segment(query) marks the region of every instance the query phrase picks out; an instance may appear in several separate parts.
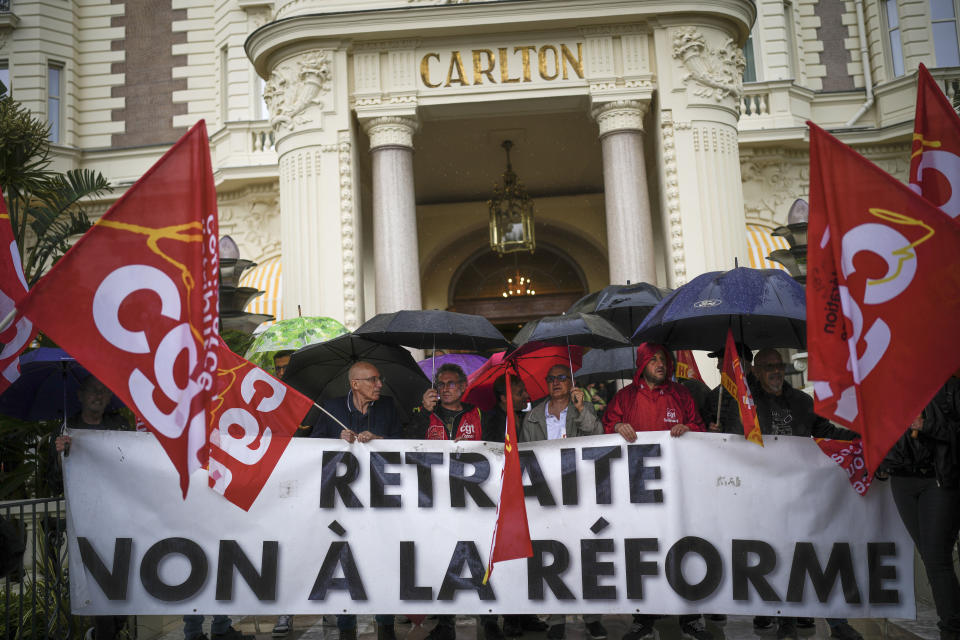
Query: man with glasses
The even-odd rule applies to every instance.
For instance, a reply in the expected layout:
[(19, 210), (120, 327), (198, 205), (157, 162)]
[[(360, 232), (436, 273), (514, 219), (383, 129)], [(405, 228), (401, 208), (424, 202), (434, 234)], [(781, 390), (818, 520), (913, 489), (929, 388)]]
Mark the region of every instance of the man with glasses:
[[(462, 402), (462, 396), (467, 386), (467, 377), (461, 366), (448, 363), (440, 366), (434, 375), (434, 385), (422, 395), (422, 405), (414, 410), (408, 433), (409, 438), (414, 439), (455, 440), (481, 440), (483, 422), (480, 409), (471, 404)], [(427, 636), (427, 640), (456, 640), (456, 617), (452, 615), (440, 615), (436, 625)], [(488, 635), (489, 640), (498, 640), (502, 635), (496, 636)], [(500, 629), (494, 624), (491, 629), (495, 628), (498, 635)]]
[[(685, 387), (669, 378), (675, 370), (673, 358), (663, 345), (645, 342), (637, 348), (637, 368), (632, 383), (618, 392), (609, 404), (603, 418), (604, 430), (608, 433), (618, 433), (628, 442), (636, 442), (638, 431), (669, 431), (673, 437), (679, 437), (689, 431), (705, 431), (693, 397)], [(659, 616), (651, 614), (634, 614), (631, 627), (621, 640), (652, 640), (657, 636), (653, 625)], [(679, 616), (680, 629), (682, 637), (694, 640), (713, 640), (713, 634), (707, 630), (699, 614)]]
[[(530, 410), (524, 419), (518, 438), (520, 442), (557, 439), (602, 434), (603, 430), (591, 402), (587, 401), (584, 390), (574, 387), (571, 371), (567, 366), (555, 365), (548, 370), (545, 380), (548, 386), (548, 399)], [(601, 622), (601, 616), (597, 614), (583, 615), (587, 636), (593, 640), (602, 640), (607, 638), (607, 633)], [(565, 637), (565, 615), (549, 615), (547, 620), (548, 628), (546, 636), (551, 640), (559, 640)]]
[[(388, 397), (381, 398), (383, 379), (376, 366), (360, 360), (349, 369), (348, 376), (350, 391), (344, 396), (325, 401), (321, 404), (327, 413), (322, 412), (309, 437), (339, 438), (351, 443), (366, 443), (376, 439), (400, 439), (404, 435), (399, 415), (392, 399)], [(340, 640), (357, 640), (357, 620), (355, 615), (337, 615), (337, 624)], [(376, 615), (378, 640), (396, 640), (393, 615)]]
[(468, 440), (480, 440), (482, 433), (482, 418), (480, 409), (471, 404), (462, 402), (462, 397), (467, 385), (467, 376), (459, 365), (447, 363), (438, 368), (434, 377), (434, 385), (423, 394), (422, 405), (414, 410), (408, 436), (413, 439)]
[(403, 437), (403, 431), (399, 414), (392, 399), (388, 397), (381, 399), (383, 379), (375, 365), (360, 360), (350, 368), (348, 374), (350, 388), (347, 395), (325, 401), (321, 404), (327, 413), (322, 412), (310, 433), (310, 437), (340, 438), (352, 443), (357, 441), (364, 443), (380, 438), (399, 439)]

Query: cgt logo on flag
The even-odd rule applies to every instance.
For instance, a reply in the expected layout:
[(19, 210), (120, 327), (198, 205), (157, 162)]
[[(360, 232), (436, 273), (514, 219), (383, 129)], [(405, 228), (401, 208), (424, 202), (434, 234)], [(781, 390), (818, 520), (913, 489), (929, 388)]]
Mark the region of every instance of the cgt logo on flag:
[(205, 418), (213, 402), (219, 359), (218, 277), (219, 273), (217, 208), (205, 124), (201, 121), (173, 146), (29, 292), (22, 303), (22, 312), (107, 386), (146, 423), (176, 467), (185, 496), (191, 472), (207, 463), (207, 433)]
[(956, 318), (960, 313), (960, 259), (955, 248), (960, 245), (960, 229), (951, 219), (893, 178), (819, 128), (810, 123), (811, 172), (807, 304), (807, 325), (810, 377), (814, 385), (816, 412), (861, 434), (867, 471), (872, 474), (895, 442), (960, 362), (960, 341), (956, 336)]

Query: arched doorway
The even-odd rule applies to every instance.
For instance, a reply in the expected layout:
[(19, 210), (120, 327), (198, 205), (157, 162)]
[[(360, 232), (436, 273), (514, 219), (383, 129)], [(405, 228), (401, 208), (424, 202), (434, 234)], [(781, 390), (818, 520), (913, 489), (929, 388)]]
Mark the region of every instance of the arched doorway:
[(538, 244), (535, 254), (515, 253), (500, 257), (486, 247), (474, 253), (461, 265), (452, 278), (449, 297), (452, 311), (481, 315), (487, 318), (510, 339), (524, 323), (543, 316), (561, 314), (588, 291), (587, 281), (582, 269), (564, 251), (549, 245)]

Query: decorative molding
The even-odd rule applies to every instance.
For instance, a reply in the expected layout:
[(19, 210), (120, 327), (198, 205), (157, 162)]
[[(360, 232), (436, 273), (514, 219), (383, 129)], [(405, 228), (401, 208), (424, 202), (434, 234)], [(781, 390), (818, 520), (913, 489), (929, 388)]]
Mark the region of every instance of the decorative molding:
[(332, 80), (332, 64), (329, 51), (313, 51), (283, 62), (272, 70), (264, 89), (264, 99), (270, 112), (270, 123), (276, 131), (291, 131), (298, 125), (304, 125), (319, 119), (319, 114), (315, 120), (306, 113), (310, 107), (322, 107), (324, 103), (322, 96), (330, 91)]
[(251, 32), (263, 26), (272, 20), (272, 11), (266, 7), (261, 6), (256, 8), (252, 7), (246, 9), (249, 31)]
[(806, 152), (787, 158), (771, 154), (759, 157), (742, 157), (740, 161), (744, 203), (745, 218), (748, 223), (757, 223), (769, 226), (778, 226), (786, 224), (789, 207), (798, 198), (807, 198), (809, 189), (809, 170)]
[(467, 4), (471, 2), (471, 0), (406, 0), (411, 4), (419, 4), (442, 5), (463, 4)]
[(233, 191), (217, 194), (220, 230), (222, 235), (231, 235), (241, 248), (241, 255), (256, 262), (260, 262), (281, 252), (280, 230), (280, 211), (278, 185), (273, 183), (254, 185)]
[(673, 277), (672, 286), (677, 287), (686, 283), (686, 271), (679, 187), (677, 158), (675, 144), (674, 130), (675, 126), (670, 111), (662, 111), (661, 116), (662, 150), (664, 162), (664, 189), (670, 236), (670, 244), (669, 251), (673, 265)]
[(356, 42), (351, 45), (354, 52), (386, 52), (401, 49), (416, 49), (420, 43), (420, 39), (404, 39), (402, 40), (392, 40), (374, 41)]
[(340, 210), (340, 225), (342, 256), (342, 275), (344, 310), (344, 325), (351, 330), (359, 326), (357, 297), (358, 291), (356, 264), (355, 212), (353, 191), (352, 152), (352, 145), (349, 131), (339, 131), (337, 144), (340, 193), (339, 192)]
[(362, 121), (363, 128), (369, 137), (371, 150), (386, 146), (413, 147), (413, 136), (418, 127), (418, 121), (414, 118), (402, 116), (383, 116)]
[(681, 61), (687, 71), (683, 78), (683, 82), (693, 81), (701, 86), (693, 90), (694, 95), (705, 98), (712, 98), (719, 102), (732, 95), (738, 103), (743, 93), (742, 78), (746, 63), (742, 52), (735, 44), (732, 38), (726, 38), (722, 46), (715, 49), (707, 46), (705, 37), (695, 26), (676, 28), (673, 39), (673, 57)]
[(643, 131), (643, 119), (649, 106), (649, 101), (631, 100), (618, 100), (600, 104), (592, 110), (592, 115), (599, 125), (599, 134), (601, 138), (610, 133), (627, 130)]

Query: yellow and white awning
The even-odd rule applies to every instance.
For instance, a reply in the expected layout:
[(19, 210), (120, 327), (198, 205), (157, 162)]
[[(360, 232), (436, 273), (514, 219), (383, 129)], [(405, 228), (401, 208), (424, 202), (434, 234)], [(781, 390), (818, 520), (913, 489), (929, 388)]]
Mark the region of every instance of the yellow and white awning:
[(787, 271), (786, 267), (779, 263), (772, 261), (767, 258), (772, 252), (778, 249), (790, 249), (789, 244), (784, 237), (771, 235), (772, 229), (758, 224), (746, 224), (749, 253), (749, 266), (758, 269), (779, 269)]
[(283, 319), (282, 306), (282, 265), (280, 255), (262, 261), (255, 267), (243, 274), (240, 280), (240, 286), (253, 287), (266, 292), (250, 302), (244, 310), (248, 312), (273, 315), (277, 320)]

